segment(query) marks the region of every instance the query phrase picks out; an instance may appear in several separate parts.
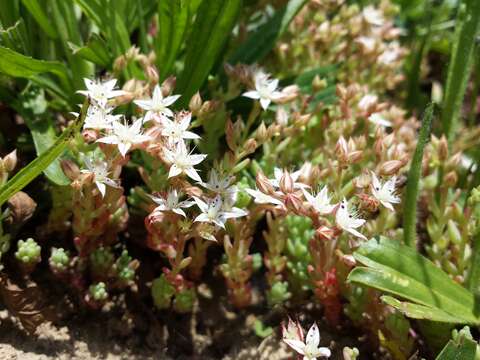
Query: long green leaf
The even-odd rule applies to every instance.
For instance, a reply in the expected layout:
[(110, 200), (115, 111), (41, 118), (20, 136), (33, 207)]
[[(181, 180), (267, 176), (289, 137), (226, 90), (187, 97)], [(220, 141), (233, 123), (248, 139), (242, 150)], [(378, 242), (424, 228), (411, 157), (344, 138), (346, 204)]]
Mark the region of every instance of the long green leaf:
[(0, 45), (11, 49), (23, 54), (31, 54), (31, 46), (25, 25), (23, 19), (19, 19), (15, 24), (15, 25), (4, 30), (0, 30)]
[(373, 239), (362, 245), (354, 254), (355, 259), (367, 267), (356, 267), (348, 276), (348, 280), (365, 285), (400, 296), (411, 302), (432, 308), (448, 314), (452, 317), (456, 317), (460, 323), (479, 323), (479, 319), (475, 316), (473, 295), (467, 290), (449, 278), (447, 274), (437, 267), (428, 259), (417, 253), (415, 249), (383, 238), (378, 241)]
[(39, 74), (46, 73), (52, 73), (58, 76), (64, 85), (67, 85), (69, 82), (66, 68), (62, 63), (55, 61), (47, 61), (39, 60), (26, 56), (7, 48), (0, 46), (0, 72), (13, 77), (32, 78)]
[(249, 36), (245, 42), (237, 50), (229, 60), (232, 64), (239, 63), (245, 63), (250, 64), (260, 60), (273, 48), (278, 38), (287, 30), (288, 26), (295, 16), (307, 2), (306, 0), (290, 0), (287, 5), (277, 11), (274, 15), (268, 22), (261, 26)]
[(97, 34), (92, 34), (87, 42), (86, 46), (80, 47), (72, 43), (68, 43), (74, 55), (78, 56), (84, 59), (92, 62), (105, 68), (108, 68), (112, 63), (112, 57), (108, 51), (108, 47), (105, 41)]
[(187, 43), (186, 55), (184, 69), (180, 75), (178, 83), (179, 90), (183, 95), (181, 101), (183, 105), (187, 104), (192, 95), (200, 88), (208, 76), (221, 50), (231, 33), (236, 21), (243, 0), (217, 0), (215, 1), (206, 1), (202, 2), (197, 12), (195, 22)]
[(416, 243), (416, 231), (417, 209), (417, 200), (419, 189), (419, 183), (421, 174), (423, 155), (424, 149), (430, 137), (434, 109), (434, 105), (432, 102), (427, 108), (424, 113), (418, 140), (414, 155), (411, 163), (407, 181), (407, 185), (404, 204), (403, 219), (404, 241), (407, 245), (414, 247)]
[(26, 7), (35, 20), (46, 34), (53, 39), (58, 39), (58, 34), (55, 29), (51, 24), (51, 20), (44, 10), (45, 8), (45, 4), (40, 4), (39, 0), (22, 0), (23, 5)]
[(452, 52), (447, 79), (445, 97), (442, 113), (442, 122), (444, 133), (450, 142), (452, 140), (458, 120), (472, 65), (475, 42), (476, 35), (480, 26), (480, 1), (476, 0), (464, 0), (460, 6), (458, 12), (456, 29)]
[(168, 76), (176, 59), (187, 32), (187, 27), (190, 17), (190, 2), (183, 0), (171, 0), (167, 1), (161, 0), (158, 5), (158, 32), (155, 40), (155, 44), (157, 60), (157, 66), (159, 69), (159, 76), (161, 81)]
[(403, 302), (390, 296), (382, 296), (381, 299), (383, 302), (395, 308), (408, 317), (416, 319), (420, 319), (438, 322), (451, 323), (456, 323), (460, 320), (459, 318), (441, 310), (427, 306), (417, 304), (409, 302)]
[(27, 185), (43, 171), (59, 156), (64, 152), (67, 147), (69, 141), (80, 129), (83, 123), (88, 105), (87, 99), (83, 104), (79, 118), (67, 128), (51, 147), (23, 168), (0, 189), (0, 206), (4, 204), (8, 199)]

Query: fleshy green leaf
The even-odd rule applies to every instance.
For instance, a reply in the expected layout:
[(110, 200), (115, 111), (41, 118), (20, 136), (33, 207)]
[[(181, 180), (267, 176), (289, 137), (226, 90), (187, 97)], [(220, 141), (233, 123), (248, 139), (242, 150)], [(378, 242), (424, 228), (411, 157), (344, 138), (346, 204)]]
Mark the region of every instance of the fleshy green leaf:
[(435, 309), (448, 314), (452, 317), (458, 319), (457, 323), (479, 323), (479, 319), (475, 316), (474, 307), (474, 299), (472, 293), (455, 282), (444, 272), (438, 268), (428, 259), (417, 253), (415, 249), (391, 240), (382, 237), (379, 241), (372, 239), (361, 246), (354, 254), (355, 259), (367, 267), (357, 267), (348, 275), (348, 280), (375, 288), (401, 297), (411, 302)]
[(179, 92), (183, 94), (181, 101), (184, 105), (187, 104), (192, 95), (200, 88), (208, 76), (220, 52), (231, 32), (235, 24), (242, 2), (241, 0), (218, 0), (214, 1), (206, 1), (202, 2), (197, 12), (195, 22), (191, 33), (188, 39), (185, 60), (184, 69), (180, 75), (178, 83)]
[(250, 64), (260, 60), (273, 48), (278, 38), (287, 30), (288, 26), (295, 16), (307, 2), (306, 0), (290, 0), (287, 5), (277, 11), (269, 21), (260, 27), (250, 35), (245, 42), (238, 49), (233, 55), (230, 60), (231, 63), (243, 63)]
[(62, 134), (48, 150), (43, 153), (21, 170), (2, 187), (0, 189), (0, 206), (4, 204), (8, 199), (27, 185), (43, 171), (59, 156), (64, 152), (67, 147), (69, 140), (80, 130), (83, 123), (88, 105), (87, 99), (82, 106), (81, 114), (77, 120), (64, 130)]

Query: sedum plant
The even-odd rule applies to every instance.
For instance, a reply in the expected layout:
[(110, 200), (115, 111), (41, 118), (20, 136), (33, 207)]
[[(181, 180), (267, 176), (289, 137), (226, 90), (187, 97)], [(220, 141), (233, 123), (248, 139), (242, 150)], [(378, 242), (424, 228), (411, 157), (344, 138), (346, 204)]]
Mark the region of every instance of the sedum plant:
[[(400, 86), (406, 75), (402, 67), (408, 52), (397, 16), (401, 8), (386, 0), (377, 2), (291, 0), (287, 2), (195, 1), (133, 1), (94, 1), (52, 2), (40, 8), (38, 1), (11, 1), (0, 16), (0, 73), (0, 96), (21, 118), (30, 133), (14, 142), (19, 153), (35, 152), (37, 157), (13, 176), (17, 159), (15, 150), (0, 160), (0, 205), (7, 203), (0, 220), (0, 254), (8, 256), (10, 240), (17, 238), (21, 224), (31, 217), (35, 207), (21, 191), (43, 172), (44, 176), (25, 189), (34, 191), (40, 182), (45, 224), (34, 230), (43, 238), (58, 238), (48, 260), (51, 272), (76, 298), (80, 307), (109, 310), (112, 303), (124, 311), (134, 300), (153, 305), (159, 318), (170, 312), (182, 313), (194, 323), (210, 290), (207, 282), (215, 281), (215, 301), (244, 314), (263, 307), (270, 313), (304, 311), (313, 324), (305, 336), (299, 321), (289, 320), (282, 330), (282, 341), (299, 356), (309, 360), (331, 356), (335, 346), (320, 346), (319, 322), (333, 328), (349, 323), (361, 329), (370, 343), (400, 360), (412, 355), (420, 340), (416, 328), (430, 330), (426, 321), (478, 326), (475, 301), (478, 290), (478, 217), (479, 211), (478, 126), (454, 128), (469, 71), (463, 72), (460, 86), (452, 78), (461, 61), (455, 46), (442, 116), (446, 133), (437, 132), (435, 105), (428, 106), (422, 119), (401, 104), (406, 97)], [(42, 260), (40, 247), (32, 238), (19, 242), (15, 258), (28, 276)], [(456, 37), (462, 48), (472, 51), (474, 14), (462, 20)], [(462, 329), (438, 356), (446, 359), (457, 345), (472, 353), (472, 335)], [(272, 337), (269, 316), (251, 321), (261, 337)], [(345, 360), (361, 357), (353, 345), (342, 350)], [(420, 58), (410, 74), (422, 74)], [(448, 113), (456, 115), (449, 126)]]

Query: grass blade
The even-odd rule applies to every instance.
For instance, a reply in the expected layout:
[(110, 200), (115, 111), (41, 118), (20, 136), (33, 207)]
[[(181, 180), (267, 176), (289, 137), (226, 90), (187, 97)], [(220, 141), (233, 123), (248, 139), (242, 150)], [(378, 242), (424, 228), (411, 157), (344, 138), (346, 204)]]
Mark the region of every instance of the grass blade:
[(159, 70), (160, 81), (164, 80), (169, 74), (176, 59), (186, 34), (190, 18), (189, 10), (190, 6), (189, 2), (182, 0), (172, 0), (170, 1), (160, 1), (158, 5), (158, 32), (155, 38), (155, 44), (157, 59), (157, 66)]
[(427, 108), (423, 116), (421, 127), (417, 144), (408, 175), (403, 215), (403, 219), (404, 241), (406, 245), (414, 247), (416, 243), (416, 231), (417, 209), (417, 200), (419, 189), (419, 183), (421, 175), (422, 164), (424, 149), (430, 137), (434, 109), (434, 105), (432, 102)]
[(234, 64), (237, 63), (244, 63), (251, 64), (262, 59), (274, 46), (277, 39), (287, 30), (288, 26), (295, 16), (307, 2), (306, 0), (290, 0), (282, 9), (278, 10), (268, 22), (261, 26), (248, 37), (245, 43), (243, 43), (233, 55), (229, 61)]
[(49, 37), (53, 39), (57, 39), (58, 35), (56, 29), (52, 26), (51, 21), (48, 16), (44, 11), (45, 4), (40, 4), (38, 0), (22, 0), (22, 4), (26, 7), (35, 20), (42, 29)]
[(178, 88), (180, 93), (182, 93), (181, 104), (186, 105), (192, 96), (203, 84), (210, 72), (234, 26), (242, 4), (242, 0), (217, 0), (215, 1), (206, 1), (202, 2), (197, 12), (196, 19), (190, 36), (187, 43), (184, 71), (180, 75), (178, 82)]
[(480, 1), (476, 0), (464, 0), (458, 11), (456, 28), (450, 63), (448, 70), (446, 89), (442, 113), (442, 124), (444, 133), (450, 142), (453, 137), (460, 113), (472, 65), (476, 34), (480, 25)]

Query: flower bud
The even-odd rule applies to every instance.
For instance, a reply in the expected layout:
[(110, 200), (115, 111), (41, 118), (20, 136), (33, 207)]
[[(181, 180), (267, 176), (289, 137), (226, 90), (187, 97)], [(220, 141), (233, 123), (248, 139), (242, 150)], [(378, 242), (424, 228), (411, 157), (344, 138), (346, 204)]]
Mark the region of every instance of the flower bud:
[(182, 259), (179, 265), (179, 269), (181, 270), (184, 269), (189, 266), (192, 261), (192, 257), (188, 257), (183, 259)]
[(234, 125), (230, 119), (227, 119), (225, 127), (225, 131), (226, 139), (227, 144), (230, 149), (230, 150), (235, 151), (237, 147), (235, 133)]
[(445, 162), (448, 157), (449, 153), (448, 147), (448, 143), (446, 138), (443, 134), (439, 141), (438, 146), (438, 152), (439, 160), (443, 162), (444, 160)]
[(65, 175), (72, 181), (78, 178), (80, 174), (80, 170), (77, 164), (76, 164), (71, 160), (65, 159), (60, 162), (60, 164), (62, 169)]
[(176, 77), (172, 76), (169, 76), (168, 78), (164, 80), (161, 86), (161, 88), (163, 96), (167, 96), (172, 93), (172, 92), (176, 85)]
[(267, 129), (264, 122), (262, 120), (262, 122), (258, 128), (257, 128), (255, 136), (256, 140), (260, 143), (262, 143), (268, 140), (268, 134)]
[(316, 74), (312, 82), (312, 89), (315, 91), (320, 91), (326, 88), (328, 84), (327, 83), (326, 79), (322, 79), (317, 75)]
[(150, 83), (155, 84), (157, 84), (159, 80), (159, 77), (157, 69), (153, 66), (151, 65), (146, 67), (146, 76)]
[(3, 163), (5, 170), (9, 173), (13, 171), (16, 166), (17, 162), (17, 154), (16, 150), (13, 150), (13, 151), (6, 155), (3, 159)]
[(456, 172), (455, 171), (451, 171), (447, 173), (444, 178), (444, 185), (447, 187), (452, 187), (456, 184), (458, 180), (458, 176)]
[(353, 164), (361, 160), (363, 155), (363, 151), (359, 150), (358, 151), (354, 151), (348, 154), (347, 158), (347, 162), (351, 164)]
[(25, 222), (31, 218), (36, 208), (37, 204), (30, 196), (23, 192), (19, 191), (11, 197), (8, 201), (8, 205), (12, 219), (13, 223), (17, 224), (21, 224)]
[(380, 168), (380, 174), (384, 176), (388, 176), (396, 174), (404, 165), (403, 161), (397, 160), (392, 160), (388, 161), (385, 161)]
[(292, 192), (294, 183), (293, 180), (290, 175), (287, 171), (284, 171), (279, 183), (279, 186), (282, 192), (286, 194)]
[(285, 206), (296, 214), (299, 215), (304, 215), (305, 211), (303, 207), (303, 202), (296, 194), (292, 193), (287, 193), (287, 195), (285, 198)]
[(335, 235), (335, 231), (332, 229), (326, 226), (320, 226), (315, 232), (316, 236), (320, 239), (326, 241), (332, 240)]
[(270, 195), (274, 193), (275, 191), (272, 184), (270, 182), (268, 178), (260, 171), (259, 171), (256, 176), (256, 185), (259, 190), (264, 193)]
[(189, 104), (189, 108), (192, 112), (193, 113), (200, 111), (203, 102), (199, 92), (197, 91), (193, 96), (190, 101)]
[(254, 153), (257, 147), (257, 142), (253, 139), (248, 139), (244, 145), (243, 147), (244, 151), (248, 154)]
[(346, 162), (347, 161), (348, 151), (348, 146), (346, 141), (343, 136), (342, 137), (341, 135), (336, 144), (335, 150), (338, 160), (342, 162)]

